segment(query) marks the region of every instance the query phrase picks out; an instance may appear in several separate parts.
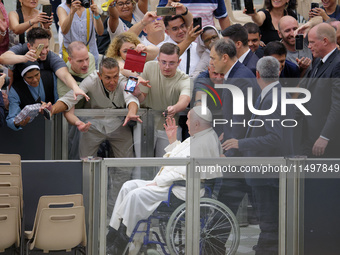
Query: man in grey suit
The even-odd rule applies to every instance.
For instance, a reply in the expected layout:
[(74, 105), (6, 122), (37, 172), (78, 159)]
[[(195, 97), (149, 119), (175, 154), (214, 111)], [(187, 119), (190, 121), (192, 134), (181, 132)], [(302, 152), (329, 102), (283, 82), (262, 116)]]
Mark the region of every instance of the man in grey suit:
[[(266, 110), (270, 109), (275, 99), (273, 95), (277, 90), (277, 105), (276, 109), (273, 113), (266, 115), (259, 115), (253, 114), (252, 119), (263, 120), (263, 126), (253, 124), (248, 127), (245, 139), (229, 139), (222, 144), (223, 149), (228, 150), (233, 148), (239, 150), (244, 156), (251, 157), (262, 157), (291, 155), (293, 152), (293, 127), (283, 127), (280, 120), (287, 119), (294, 119), (294, 110), (292, 105), (287, 106), (286, 116), (281, 116), (281, 86), (278, 80), (279, 79), (280, 65), (276, 58), (268, 56), (260, 59), (257, 64), (256, 78), (259, 85), (262, 90), (261, 94), (255, 104), (255, 109), (262, 110)], [(278, 254), (278, 222), (279, 200), (279, 182), (277, 176), (270, 176), (266, 178), (255, 178), (251, 175), (246, 175), (246, 181), (251, 186), (253, 195), (253, 201), (259, 221), (261, 232), (259, 236), (258, 242), (255, 248), (256, 254)], [(266, 119), (278, 121), (266, 121)]]
[(340, 131), (339, 133), (340, 124), (340, 54), (337, 48), (336, 33), (333, 27), (328, 24), (322, 23), (310, 29), (308, 34), (309, 42), (309, 47), (312, 52), (314, 58), (319, 58), (314, 61), (312, 70), (308, 74), (309, 79), (301, 86), (308, 89), (311, 93), (311, 99), (305, 105), (306, 109), (311, 113), (311, 116), (304, 116), (303, 127), (302, 153), (310, 157), (315, 157), (336, 158), (340, 157)]

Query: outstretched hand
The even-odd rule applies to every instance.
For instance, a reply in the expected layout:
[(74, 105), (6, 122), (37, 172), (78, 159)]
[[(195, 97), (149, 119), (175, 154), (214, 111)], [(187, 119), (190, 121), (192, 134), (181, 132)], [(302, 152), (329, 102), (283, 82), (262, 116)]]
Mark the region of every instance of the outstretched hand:
[(138, 121), (138, 122), (142, 123), (142, 121), (140, 117), (140, 115), (130, 114), (128, 113), (124, 121), (123, 126), (126, 126), (129, 121)]
[(177, 131), (178, 125), (177, 127), (176, 122), (174, 118), (172, 117), (167, 117), (165, 123), (166, 124), (163, 124), (164, 127), (169, 140), (170, 144), (176, 141), (177, 139)]
[(82, 89), (81, 90), (78, 86), (74, 88), (73, 91), (74, 99), (76, 99), (78, 95), (81, 95), (85, 97), (86, 101), (89, 101), (90, 99), (90, 98)]
[(87, 132), (89, 129), (92, 123), (91, 122), (85, 123), (79, 120), (80, 121), (76, 121), (75, 124), (80, 132)]

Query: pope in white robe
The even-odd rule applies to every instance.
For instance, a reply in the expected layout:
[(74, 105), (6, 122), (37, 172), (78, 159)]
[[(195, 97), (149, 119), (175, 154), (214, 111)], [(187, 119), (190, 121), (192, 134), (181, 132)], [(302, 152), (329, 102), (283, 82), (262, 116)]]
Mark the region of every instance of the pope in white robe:
[[(133, 230), (139, 220), (146, 219), (152, 214), (162, 201), (167, 200), (168, 196), (168, 192), (170, 187), (174, 181), (186, 179), (186, 166), (163, 166), (153, 180), (149, 181), (141, 180), (131, 180), (124, 183), (119, 193), (115, 204), (110, 222), (110, 226), (116, 230), (120, 227), (121, 221), (127, 227), (126, 235), (131, 236)], [(181, 143), (176, 138), (177, 127), (174, 118), (168, 118), (164, 126), (169, 139), (170, 144), (165, 149), (166, 152), (164, 156), (169, 158), (198, 157), (220, 157), (222, 150), (220, 143), (216, 134), (211, 126), (212, 116), (208, 109), (206, 115), (201, 115), (201, 106), (197, 106), (188, 112), (187, 125), (191, 136)], [(185, 200), (185, 187), (174, 186), (173, 191), (174, 195), (180, 199)], [(208, 179), (222, 177), (222, 173), (215, 172), (210, 174), (205, 172), (201, 179)], [(204, 189), (201, 189), (201, 196), (204, 192)]]

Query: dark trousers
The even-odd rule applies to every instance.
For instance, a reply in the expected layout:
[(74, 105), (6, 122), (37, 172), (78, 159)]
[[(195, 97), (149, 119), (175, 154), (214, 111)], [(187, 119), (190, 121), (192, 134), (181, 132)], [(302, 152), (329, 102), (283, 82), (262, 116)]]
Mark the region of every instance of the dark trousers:
[(276, 186), (267, 186), (252, 186), (253, 196), (253, 203), (259, 220), (259, 224), (261, 232), (259, 236), (258, 242), (254, 250), (256, 251), (256, 255), (278, 255), (278, 229), (279, 207), (279, 188)]
[(235, 215), (236, 215), (240, 205), (245, 195), (251, 191), (244, 178), (223, 178), (221, 187), (219, 191), (218, 200), (219, 201), (223, 203), (230, 208)]

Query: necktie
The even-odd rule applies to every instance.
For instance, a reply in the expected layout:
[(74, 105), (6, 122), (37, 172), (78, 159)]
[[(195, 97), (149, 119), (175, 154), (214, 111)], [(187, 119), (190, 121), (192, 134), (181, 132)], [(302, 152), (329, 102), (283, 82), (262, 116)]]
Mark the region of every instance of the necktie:
[(318, 64), (315, 69), (315, 72), (313, 73), (313, 77), (315, 77), (318, 71), (321, 67), (323, 63), (322, 59)]
[[(261, 94), (260, 94), (257, 99), (254, 106), (255, 109), (259, 109), (261, 101)], [(250, 128), (251, 128), (249, 125), (246, 133), (246, 136), (244, 137), (248, 137), (249, 131), (250, 133)], [(253, 113), (251, 117), (251, 119), (254, 119), (256, 115)]]

